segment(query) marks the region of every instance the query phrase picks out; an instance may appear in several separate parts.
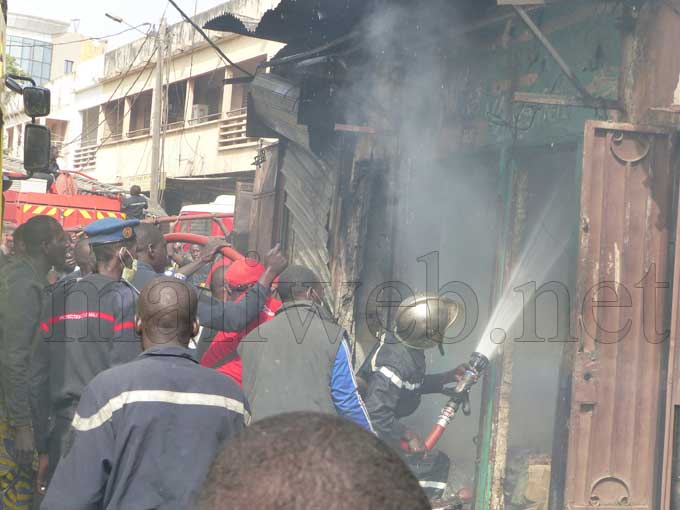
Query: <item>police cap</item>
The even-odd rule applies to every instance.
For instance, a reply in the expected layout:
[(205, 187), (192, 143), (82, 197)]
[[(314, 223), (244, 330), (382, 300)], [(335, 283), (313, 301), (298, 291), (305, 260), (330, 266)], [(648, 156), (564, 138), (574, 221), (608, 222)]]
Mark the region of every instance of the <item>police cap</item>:
[(116, 218), (105, 218), (96, 221), (88, 225), (84, 228), (84, 232), (88, 237), (90, 245), (97, 245), (120, 242), (133, 239), (135, 235), (133, 228), (141, 222), (137, 219), (124, 220)]

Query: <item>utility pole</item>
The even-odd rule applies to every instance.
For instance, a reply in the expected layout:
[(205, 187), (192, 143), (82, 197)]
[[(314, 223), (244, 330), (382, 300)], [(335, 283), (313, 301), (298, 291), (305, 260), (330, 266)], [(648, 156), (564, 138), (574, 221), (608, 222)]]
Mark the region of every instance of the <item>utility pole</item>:
[(150, 202), (155, 205), (160, 205), (161, 149), (161, 136), (162, 122), (163, 100), (163, 70), (165, 35), (166, 26), (164, 17), (160, 22), (159, 29), (156, 35), (156, 46), (157, 62), (155, 71), (156, 75), (153, 97), (152, 114), (152, 147), (151, 164), (150, 187)]

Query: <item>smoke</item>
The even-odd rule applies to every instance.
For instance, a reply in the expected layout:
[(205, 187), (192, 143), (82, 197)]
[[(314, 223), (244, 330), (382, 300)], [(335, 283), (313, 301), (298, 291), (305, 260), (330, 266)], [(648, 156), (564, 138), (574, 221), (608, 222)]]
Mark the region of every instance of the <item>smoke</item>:
[[(569, 247), (573, 246), (576, 199), (570, 179), (575, 169), (574, 147), (546, 152), (539, 157), (532, 153), (513, 152), (516, 167), (525, 168), (529, 179), (524, 215), (525, 230), (515, 271), (505, 279), (508, 290), (500, 299), (492, 315), (492, 292), (497, 282), (496, 265), (506, 247), (499, 248), (499, 231), (513, 224), (515, 218), (504, 219), (503, 196), (506, 184), (498, 142), (483, 150), (476, 124), (488, 114), (485, 110), (490, 87), (482, 81), (486, 75), (501, 81), (504, 70), (482, 69), (468, 53), (479, 45), (468, 36), (452, 37), (466, 22), (463, 2), (437, 1), (396, 5), (390, 2), (379, 5), (361, 28), (363, 53), (353, 55), (362, 64), (351, 67), (350, 96), (359, 99), (359, 107), (348, 113), (348, 123), (367, 124), (383, 134), (382, 143), (393, 145), (395, 157), (390, 163), (394, 180), (384, 207), (394, 207), (397, 224), (393, 235), (394, 277), (417, 292), (427, 290), (425, 257), (435, 251), (438, 255), (439, 285), (459, 281), (473, 288), (479, 307), (478, 323), (467, 338), (446, 346), (446, 356), (428, 350), (428, 372), (446, 371), (469, 359), (470, 353), (480, 348), (488, 354), (497, 346), (484, 340), (493, 328), (503, 328), (511, 342), (523, 310), (522, 296), (511, 289), (533, 281), (539, 286), (550, 279), (567, 282), (570, 271)], [(511, 447), (550, 452), (556, 396), (560, 343), (527, 343), (516, 349), (510, 431)], [(480, 384), (472, 390), (473, 416), (456, 418), (438, 446), (452, 459), (452, 478), (471, 486), (477, 459), (477, 447), (473, 442), (479, 431), (481, 388)], [(423, 436), (429, 432), (446, 398), (440, 395), (426, 396), (417, 412), (403, 421)], [(559, 328), (552, 302), (538, 303), (538, 330), (542, 337)], [(496, 134), (512, 139), (511, 127), (500, 127), (483, 134), (487, 139)], [(367, 260), (366, 269), (380, 267), (381, 260)], [(481, 11), (486, 2), (479, 1), (475, 10)]]

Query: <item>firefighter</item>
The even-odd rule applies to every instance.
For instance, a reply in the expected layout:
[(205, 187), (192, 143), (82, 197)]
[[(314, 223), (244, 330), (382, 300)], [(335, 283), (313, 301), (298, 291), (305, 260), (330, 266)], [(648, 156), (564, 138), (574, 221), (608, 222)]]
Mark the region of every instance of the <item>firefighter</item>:
[(445, 332), (459, 317), (459, 308), (456, 303), (442, 297), (421, 295), (405, 299), (399, 306), (394, 331), (388, 331), (358, 372), (361, 386), (367, 385), (367, 389), (363, 392), (367, 409), (373, 426), (379, 436), (399, 451), (420, 481), (422, 487), (430, 497), (441, 497), (446, 487), (449, 469), (449, 459), (443, 452), (427, 450), (418, 434), (401, 423), (400, 419), (412, 414), (420, 404), (422, 394), (441, 393), (445, 385), (454, 382), (465, 369), (465, 365), (444, 373), (426, 375), (426, 359), (424, 350), (436, 346), (442, 347)]
[[(242, 331), (257, 317), (267, 298), (273, 281), (288, 265), (277, 244), (266, 256), (264, 262), (265, 270), (255, 284), (239, 303), (223, 302), (213, 298), (201, 289), (195, 288), (199, 294), (198, 315), (201, 326), (222, 331)], [(137, 271), (131, 285), (140, 290), (153, 279), (163, 275), (168, 262), (167, 243), (157, 227), (147, 224), (141, 224), (136, 230), (138, 234), (136, 250), (137, 254)], [(204, 248), (203, 259), (185, 266), (177, 271), (164, 273), (180, 279), (186, 279), (186, 275), (199, 268), (205, 260), (210, 261), (219, 248), (226, 245), (223, 240), (213, 239)]]
[(140, 220), (144, 218), (144, 211), (148, 209), (148, 200), (142, 193), (141, 189), (137, 184), (130, 187), (130, 194), (122, 200), (121, 207), (122, 212), (125, 213), (127, 218)]
[(244, 338), (237, 349), (243, 363), (243, 388), (252, 408), (253, 418), (257, 420), (281, 413), (299, 411), (314, 411), (329, 414), (337, 414), (353, 421), (368, 430), (373, 430), (354, 378), (348, 333), (335, 323), (323, 305), (323, 287), (314, 272), (302, 266), (289, 266), (282, 274), (278, 286), (278, 292), (283, 303), (274, 318), (254, 329)]
[[(84, 230), (97, 261), (97, 271), (80, 279), (67, 280), (48, 296), (41, 323), (42, 335), (38, 335), (31, 365), (32, 374), (31, 378), (36, 446), (40, 454), (39, 487), (44, 487), (49, 474), (55, 469), (65, 447), (66, 437), (83, 389), (97, 374), (113, 366), (131, 361), (141, 352), (141, 345), (134, 329), (134, 314), (137, 294), (127, 281), (122, 279), (123, 269), (133, 264), (132, 252), (135, 241), (134, 228), (140, 221), (107, 218), (90, 223)], [(52, 420), (51, 429), (48, 435), (48, 420)]]
[(65, 258), (66, 236), (62, 228), (56, 220), (48, 216), (35, 216), (23, 225), (23, 240), (26, 256), (17, 257), (0, 271), (0, 394), (0, 508), (8, 510), (30, 508), (33, 489), (34, 439), (32, 428), (29, 385), (29, 371), (33, 338), (38, 329), (43, 290), (47, 285), (47, 274), (51, 267), (62, 268)]
[[(213, 368), (227, 376), (232, 377), (238, 384), (242, 384), (242, 360), (238, 355), (237, 348), (242, 338), (255, 328), (273, 318), (282, 303), (273, 296), (269, 296), (258, 317), (248, 325), (244, 331), (216, 331), (209, 328), (203, 328), (199, 342), (197, 356), (200, 360), (202, 365)], [(252, 259), (240, 259), (230, 264), (223, 262), (215, 264), (208, 276), (207, 281), (213, 297), (223, 302), (239, 302), (256, 283), (265, 271), (265, 266)]]
[(134, 362), (113, 368), (97, 376), (85, 389), (73, 421), (72, 445), (59, 465), (41, 508), (48, 510), (68, 510), (90, 508), (192, 508), (193, 491), (200, 487), (221, 444), (243, 429), (249, 419), (248, 408), (242, 392), (235, 382), (199, 365), (187, 348), (190, 337), (197, 335), (196, 294), (188, 284), (171, 277), (159, 277), (145, 287), (139, 299), (139, 312), (134, 326), (142, 338), (144, 351)]

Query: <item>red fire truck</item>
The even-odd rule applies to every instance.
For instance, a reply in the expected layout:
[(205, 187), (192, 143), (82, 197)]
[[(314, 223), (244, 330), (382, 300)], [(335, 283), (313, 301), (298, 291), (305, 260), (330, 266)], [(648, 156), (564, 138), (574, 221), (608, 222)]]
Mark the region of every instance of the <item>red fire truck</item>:
[[(4, 193), (4, 213), (3, 218), (5, 225), (16, 227), (37, 215), (48, 215), (54, 217), (67, 229), (82, 227), (98, 219), (109, 217), (124, 218), (117, 189), (102, 184), (82, 174), (64, 172), (64, 175), (74, 178), (74, 186), (70, 194), (62, 194), (40, 190), (40, 179), (22, 180), (18, 179), (13, 181), (13, 186)], [(38, 190), (30, 184), (37, 184)], [(9, 178), (17, 176), (10, 174)]]

